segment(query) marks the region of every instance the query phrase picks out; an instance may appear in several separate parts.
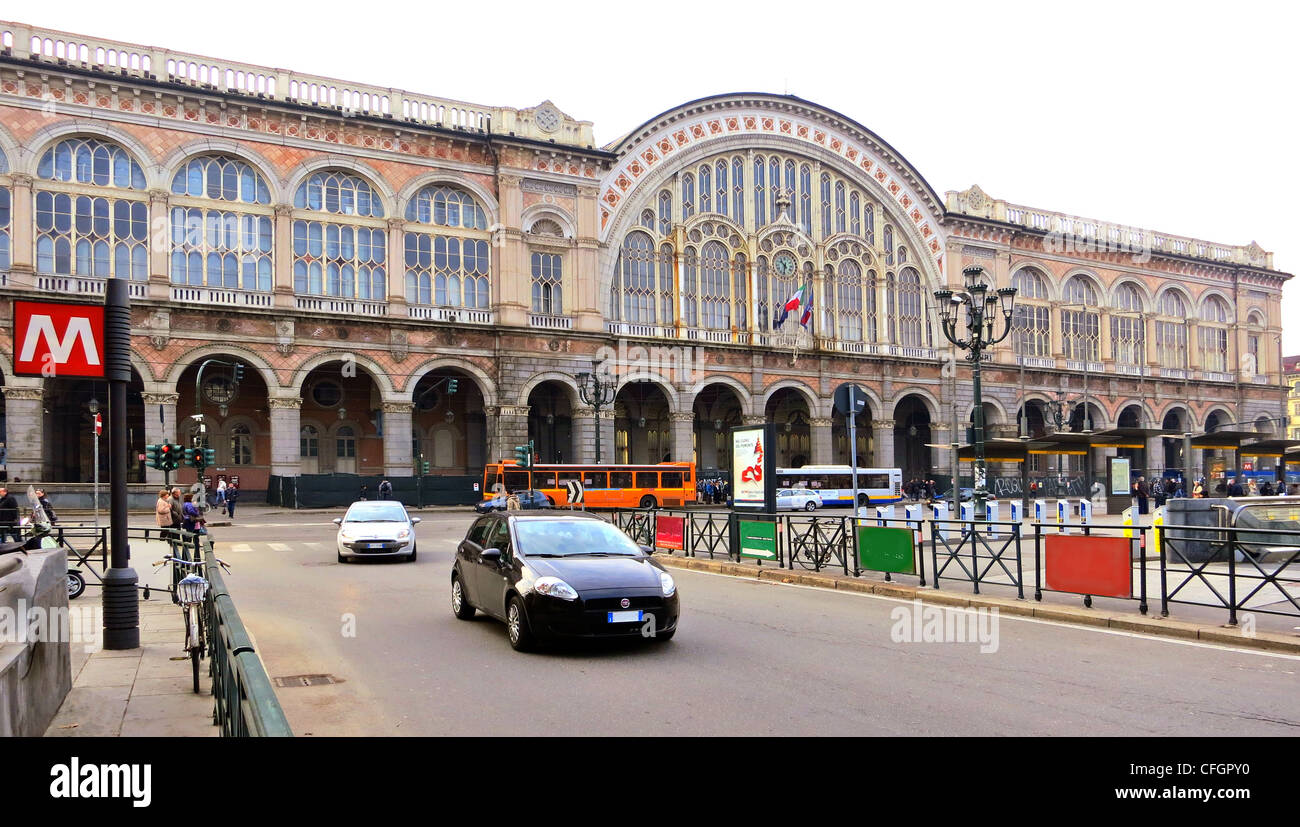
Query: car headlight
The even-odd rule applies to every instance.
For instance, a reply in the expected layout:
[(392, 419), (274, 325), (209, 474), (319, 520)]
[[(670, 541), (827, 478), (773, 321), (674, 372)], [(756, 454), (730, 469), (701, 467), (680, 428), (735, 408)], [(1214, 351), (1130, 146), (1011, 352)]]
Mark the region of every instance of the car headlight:
[(341, 530), (339, 533), (339, 539), (346, 541), (351, 541), (354, 539), (354, 535), (347, 530)]
[(578, 596), (577, 592), (566, 582), (556, 577), (548, 576), (537, 579), (533, 587), (541, 594), (569, 601), (577, 600)]
[(397, 534), (396, 539), (403, 540), (409, 537), (411, 533), (409, 529), (403, 529)]
[(661, 589), (664, 596), (672, 596), (675, 592), (675, 583), (671, 575), (666, 572), (660, 572)]

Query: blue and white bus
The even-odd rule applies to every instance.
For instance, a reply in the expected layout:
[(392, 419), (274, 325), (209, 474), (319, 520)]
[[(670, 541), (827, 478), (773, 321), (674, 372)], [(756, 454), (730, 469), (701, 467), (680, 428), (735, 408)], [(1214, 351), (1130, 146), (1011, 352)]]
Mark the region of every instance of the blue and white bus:
[[(809, 465), (798, 468), (780, 468), (776, 469), (777, 487), (782, 488), (808, 488), (819, 493), (825, 506), (850, 506), (852, 502), (852, 468), (847, 465), (834, 465), (818, 466)], [(900, 468), (857, 468), (857, 476), (860, 505), (887, 505), (904, 500), (902, 489), (902, 473)]]

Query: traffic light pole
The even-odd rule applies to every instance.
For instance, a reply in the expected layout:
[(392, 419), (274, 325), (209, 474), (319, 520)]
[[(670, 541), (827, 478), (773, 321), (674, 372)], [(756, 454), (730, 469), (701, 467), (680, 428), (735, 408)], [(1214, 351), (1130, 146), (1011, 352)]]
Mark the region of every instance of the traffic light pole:
[(109, 386), (110, 508), (109, 546), (112, 563), (104, 575), (102, 593), (104, 645), (105, 650), (136, 649), (140, 647), (138, 577), (129, 565), (130, 555), (128, 540), (128, 507), (127, 386), (131, 378), (130, 310), (127, 279), (107, 279), (105, 307), (105, 377)]

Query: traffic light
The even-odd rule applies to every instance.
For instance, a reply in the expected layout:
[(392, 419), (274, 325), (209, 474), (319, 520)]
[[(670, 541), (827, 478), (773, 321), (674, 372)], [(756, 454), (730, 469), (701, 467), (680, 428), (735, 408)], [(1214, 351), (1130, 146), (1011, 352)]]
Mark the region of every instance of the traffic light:
[(158, 446), (159, 458), (158, 470), (169, 471), (175, 470), (178, 467), (181, 460), (181, 446), (169, 443), (165, 443)]
[(447, 393), (450, 394), (456, 394), (458, 387), (458, 378), (448, 378)]
[(244, 367), (243, 363), (237, 363), (234, 367), (234, 381), (236, 385), (242, 382)]
[(423, 475), (428, 475), (429, 471), (430, 465), (428, 461), (421, 461), (421, 471)]
[(202, 469), (214, 465), (215, 465), (215, 450), (212, 448), (203, 448), (201, 451)]
[(149, 467), (154, 469), (161, 470), (161, 445), (157, 444), (150, 444), (146, 446), (146, 461)]
[(532, 446), (531, 442), (526, 445), (521, 445), (514, 448), (516, 463), (521, 467), (526, 468), (531, 465), (531, 460)]
[(186, 467), (192, 467), (195, 463), (195, 449), (187, 447), (181, 451), (181, 464)]

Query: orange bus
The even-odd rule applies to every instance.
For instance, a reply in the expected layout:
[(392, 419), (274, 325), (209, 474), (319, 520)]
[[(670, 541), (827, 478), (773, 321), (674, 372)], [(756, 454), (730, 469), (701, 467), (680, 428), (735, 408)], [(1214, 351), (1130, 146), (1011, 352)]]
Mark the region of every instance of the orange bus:
[(646, 508), (651, 507), (679, 507), (696, 500), (695, 464), (686, 462), (673, 462), (648, 465), (607, 465), (539, 464), (527, 469), (521, 468), (513, 461), (503, 461), (486, 465), (484, 474), (483, 499), (490, 499), (501, 489), (511, 494), (532, 489), (542, 491), (556, 506), (568, 504), (567, 485), (568, 480), (579, 480), (585, 489), (584, 504), (590, 507)]

